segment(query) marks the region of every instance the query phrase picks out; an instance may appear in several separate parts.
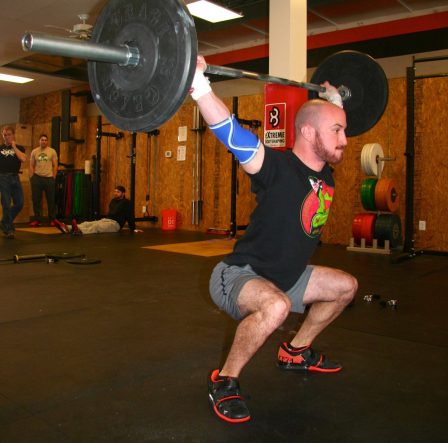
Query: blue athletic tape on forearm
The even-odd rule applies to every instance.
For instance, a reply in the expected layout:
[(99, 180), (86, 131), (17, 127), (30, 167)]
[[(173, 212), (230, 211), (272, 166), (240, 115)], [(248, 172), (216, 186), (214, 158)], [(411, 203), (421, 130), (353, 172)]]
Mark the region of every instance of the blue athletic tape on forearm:
[(228, 150), (232, 152), (242, 165), (243, 164), (248, 163), (256, 154), (260, 145), (260, 141), (257, 136), (248, 130), (241, 127), (234, 115), (232, 115), (227, 119), (217, 124), (209, 126), (210, 128), (218, 139), (226, 146)]

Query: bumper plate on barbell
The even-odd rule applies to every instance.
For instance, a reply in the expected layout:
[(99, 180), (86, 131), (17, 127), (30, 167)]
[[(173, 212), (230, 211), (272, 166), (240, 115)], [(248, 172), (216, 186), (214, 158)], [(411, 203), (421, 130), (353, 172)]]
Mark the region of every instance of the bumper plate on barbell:
[[(328, 57), (318, 66), (311, 79), (311, 83), (322, 84), (325, 80), (335, 87), (346, 86), (352, 94), (343, 104), (347, 117), (347, 128), (345, 132), (347, 136), (354, 136), (362, 134), (374, 126), (384, 113), (388, 99), (388, 83), (384, 72), (377, 62), (367, 54), (355, 51), (341, 51)], [(316, 92), (310, 91), (309, 98), (315, 98), (319, 97)]]
[(79, 258), (85, 257), (85, 253), (75, 252), (51, 252), (53, 253), (49, 253), (45, 254), (46, 257), (51, 259), (60, 260), (65, 260)]
[(76, 258), (69, 260), (67, 260), (67, 263), (77, 265), (90, 265), (97, 264), (101, 263), (101, 259), (95, 258), (91, 258), (84, 257), (80, 258)]
[[(90, 42), (75, 42), (69, 39), (46, 36), (41, 33), (26, 33), (22, 39), (22, 47), (26, 50), (39, 50), (50, 55), (75, 56), (88, 60), (88, 73), (92, 95), (98, 108), (113, 125), (123, 130), (134, 132), (151, 132), (172, 118), (188, 95), (196, 69), (197, 53), (197, 37), (193, 19), (182, 0), (109, 0), (101, 12), (93, 30)], [(313, 91), (324, 89), (319, 85), (327, 79), (333, 86), (345, 88), (344, 107), (347, 113), (348, 127), (345, 133), (349, 136), (359, 135), (374, 126), (381, 117), (387, 104), (388, 86), (384, 72), (376, 61), (366, 54), (354, 51), (342, 51), (327, 58), (316, 70), (312, 78), (314, 83), (302, 83), (263, 74), (259, 74), (227, 67), (209, 66), (210, 71), (234, 78), (246, 78), (307, 88)], [(317, 97), (317, 93), (312, 91), (311, 98)]]
[(98, 107), (111, 123), (121, 129), (129, 131), (150, 132), (169, 120), (178, 110), (188, 94), (196, 68), (197, 52), (197, 37), (193, 19), (187, 11), (184, 3), (176, 0), (110, 0), (100, 13), (92, 34), (91, 42), (120, 46), (124, 44), (137, 47), (141, 57), (137, 66), (121, 66), (116, 64), (88, 61), (89, 81), (93, 97)]

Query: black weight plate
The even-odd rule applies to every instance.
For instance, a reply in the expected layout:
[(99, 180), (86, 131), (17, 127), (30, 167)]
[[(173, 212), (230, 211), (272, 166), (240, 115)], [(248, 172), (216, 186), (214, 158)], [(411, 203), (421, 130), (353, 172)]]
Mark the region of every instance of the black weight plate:
[(52, 253), (48, 253), (44, 255), (48, 258), (59, 260), (60, 258), (61, 260), (78, 258), (85, 257), (85, 254), (81, 253), (69, 252), (54, 252)]
[[(366, 132), (376, 124), (384, 113), (388, 99), (388, 85), (386, 76), (380, 65), (369, 55), (355, 51), (341, 51), (328, 57), (318, 66), (311, 79), (311, 83), (318, 84), (328, 81), (335, 87), (346, 86), (351, 92), (351, 96), (343, 104), (347, 117), (347, 128), (345, 132), (347, 136), (355, 136)], [(318, 98), (318, 92), (310, 91), (309, 98)]]
[(395, 248), (401, 244), (402, 238), (402, 234), (401, 221), (399, 216), (395, 214), (379, 214), (376, 219), (375, 223), (374, 234), (374, 238), (377, 238), (379, 246), (384, 246), (384, 240), (389, 240), (390, 248)]
[(67, 263), (78, 265), (91, 265), (101, 263), (101, 260), (96, 258), (91, 258), (83, 257), (81, 258), (76, 258), (69, 260), (67, 260)]
[(148, 132), (157, 128), (173, 116), (184, 101), (190, 89), (196, 67), (197, 51), (197, 38), (193, 20), (182, 0), (109, 0), (100, 14), (94, 28), (91, 41), (114, 46), (126, 45), (137, 47), (140, 54), (140, 60), (137, 66), (121, 66), (117, 64), (88, 61), (89, 81), (93, 97), (100, 110), (113, 125), (123, 130), (135, 132)]

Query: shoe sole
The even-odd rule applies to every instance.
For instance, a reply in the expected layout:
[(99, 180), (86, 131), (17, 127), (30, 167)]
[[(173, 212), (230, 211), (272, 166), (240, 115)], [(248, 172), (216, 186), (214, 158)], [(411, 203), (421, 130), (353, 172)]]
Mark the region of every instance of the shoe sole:
[(244, 404), (247, 411), (247, 406), (245, 405), (244, 398), (240, 395), (229, 395), (218, 400), (215, 399), (211, 391), (212, 387), (211, 383), (214, 383), (213, 376), (218, 374), (219, 370), (214, 370), (208, 377), (208, 399), (211, 407), (213, 411), (219, 419), (229, 423), (243, 423), (248, 421), (251, 419), (250, 412), (248, 416), (237, 418), (233, 418), (226, 416), (219, 411), (218, 406), (222, 403), (226, 401), (240, 399)]
[(232, 396), (224, 398), (220, 400), (215, 404), (213, 397), (209, 392), (209, 394), (208, 398), (211, 407), (214, 412), (218, 418), (229, 423), (243, 423), (249, 421), (251, 418), (250, 414), (249, 416), (238, 419), (233, 419), (226, 416), (220, 413), (218, 409), (218, 405), (223, 402), (229, 400), (237, 398), (242, 398), (238, 396)]
[(316, 366), (303, 367), (296, 365), (277, 363), (277, 365), (280, 369), (288, 371), (303, 372), (309, 372), (330, 373), (334, 373), (342, 371), (342, 367), (329, 369), (329, 368), (325, 369), (325, 368), (316, 367)]
[(69, 231), (67, 227), (66, 229), (66, 226), (61, 223), (62, 224), (56, 224), (56, 222), (54, 227), (56, 227), (61, 233), (65, 234), (69, 234)]

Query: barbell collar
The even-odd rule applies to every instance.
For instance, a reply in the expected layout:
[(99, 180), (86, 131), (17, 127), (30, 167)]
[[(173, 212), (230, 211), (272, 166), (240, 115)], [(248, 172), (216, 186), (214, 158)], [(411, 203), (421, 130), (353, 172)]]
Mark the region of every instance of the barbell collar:
[(99, 62), (104, 62), (116, 64), (123, 66), (137, 66), (140, 59), (138, 48), (124, 44), (121, 46), (115, 46), (83, 41), (75, 41), (72, 39), (53, 36), (47, 34), (36, 32), (26, 32), (22, 38), (22, 47), (25, 51), (29, 51), (68, 57), (72, 57)]
[(343, 85), (342, 85), (338, 87), (338, 91), (343, 101), (349, 100), (351, 97), (351, 90), (347, 87)]

